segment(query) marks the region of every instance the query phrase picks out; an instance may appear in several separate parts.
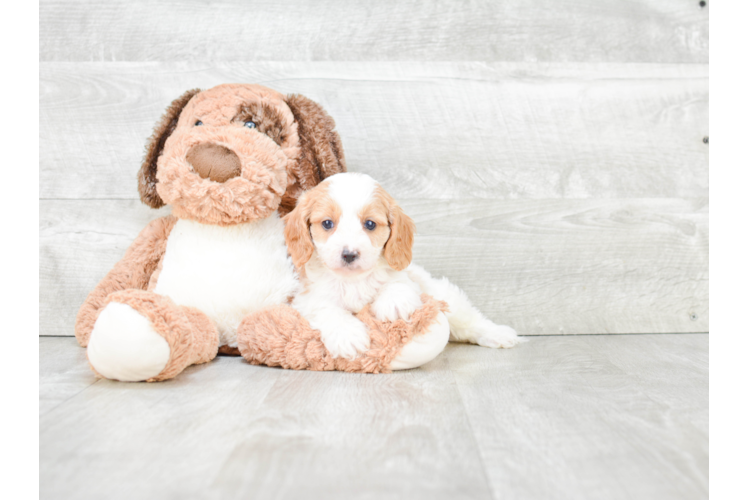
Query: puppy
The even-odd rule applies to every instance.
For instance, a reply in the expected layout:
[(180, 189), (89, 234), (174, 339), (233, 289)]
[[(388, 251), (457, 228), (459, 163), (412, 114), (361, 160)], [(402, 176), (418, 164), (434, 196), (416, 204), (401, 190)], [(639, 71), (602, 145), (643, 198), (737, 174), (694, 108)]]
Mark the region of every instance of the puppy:
[(492, 323), (470, 304), (463, 292), (445, 279), (436, 280), (420, 267), (411, 264), (415, 225), (387, 192), (368, 175), (357, 173), (342, 173), (333, 175), (301, 196), (295, 209), (285, 217), (285, 237), (290, 256), (299, 272), (304, 290), (293, 299), (292, 306), (309, 321), (310, 325), (321, 332), (321, 339), (332, 356), (352, 359), (369, 348), (370, 341), (366, 326), (353, 315), (369, 304), (376, 318), (382, 321), (406, 320), (421, 305), (420, 294), (425, 292), (449, 304), (450, 340), (471, 342), (490, 347), (511, 347), (520, 341), (513, 329)]

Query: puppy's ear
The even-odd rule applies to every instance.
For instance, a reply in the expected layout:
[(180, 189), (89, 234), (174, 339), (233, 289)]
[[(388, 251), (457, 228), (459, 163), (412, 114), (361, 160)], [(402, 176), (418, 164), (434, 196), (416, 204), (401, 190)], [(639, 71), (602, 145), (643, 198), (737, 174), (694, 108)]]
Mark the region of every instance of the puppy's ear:
[(200, 92), (200, 89), (193, 89), (186, 92), (171, 103), (160, 120), (156, 125), (153, 132), (146, 145), (146, 151), (142, 165), (138, 175), (138, 188), (141, 200), (145, 204), (153, 208), (160, 208), (165, 204), (158, 194), (156, 188), (157, 161), (162, 152), (167, 139), (175, 129), (181, 112), (193, 96)]
[(324, 110), (319, 104), (301, 95), (292, 94), (286, 97), (286, 102), (294, 115), (300, 140), (301, 154), (294, 173), (303, 191), (310, 189), (326, 178), (336, 173), (345, 172), (346, 168), (344, 153), (339, 135), (335, 130), (335, 122)]
[(404, 213), (401, 207), (392, 202), (389, 211), (389, 221), (391, 233), (389, 238), (384, 248), (384, 256), (388, 263), (394, 270), (401, 271), (408, 267), (412, 260), (412, 252), (415, 230), (415, 225), (412, 219)]
[(310, 234), (309, 221), (312, 205), (311, 197), (302, 195), (302, 196), (296, 208), (284, 217), (285, 224), (284, 234), (289, 254), (293, 262), (297, 269), (301, 269), (310, 259), (314, 250), (314, 245)]

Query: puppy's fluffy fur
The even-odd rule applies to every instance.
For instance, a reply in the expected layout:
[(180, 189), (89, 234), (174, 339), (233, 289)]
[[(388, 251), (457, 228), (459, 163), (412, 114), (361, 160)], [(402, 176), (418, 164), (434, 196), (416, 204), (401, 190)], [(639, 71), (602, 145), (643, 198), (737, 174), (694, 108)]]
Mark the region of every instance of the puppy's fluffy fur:
[(520, 341), (512, 328), (494, 324), (471, 305), (464, 292), (444, 278), (437, 280), (419, 266), (411, 264), (415, 225), (387, 192), (369, 176), (357, 173), (335, 174), (301, 196), (296, 208), (286, 217), (285, 237), (289, 252), (300, 275), (305, 289), (293, 299), (292, 306), (305, 317), (313, 328), (320, 330), (322, 341), (332, 356), (352, 359), (369, 348), (369, 338), (366, 326), (352, 315), (368, 304), (377, 318), (382, 321), (407, 320), (421, 304), (420, 296), (423, 291), (449, 304), (450, 340), (471, 342), (490, 347), (512, 347)]

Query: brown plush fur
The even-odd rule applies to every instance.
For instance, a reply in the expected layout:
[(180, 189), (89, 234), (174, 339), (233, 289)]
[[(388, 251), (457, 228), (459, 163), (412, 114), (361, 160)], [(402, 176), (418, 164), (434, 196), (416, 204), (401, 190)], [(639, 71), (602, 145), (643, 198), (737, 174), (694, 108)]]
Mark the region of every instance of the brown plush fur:
[(78, 312), (75, 327), (75, 335), (80, 345), (86, 347), (95, 322), (109, 295), (120, 290), (133, 289), (144, 290), (148, 288), (153, 274), (160, 262), (165, 252), (167, 237), (178, 219), (171, 216), (154, 220), (145, 227), (127, 250), (124, 256), (94, 289), (88, 296)]
[(130, 289), (111, 293), (103, 305), (114, 302), (128, 305), (148, 319), (155, 331), (168, 342), (170, 350), (170, 357), (165, 367), (157, 376), (146, 381), (150, 382), (172, 378), (192, 364), (206, 363), (214, 358), (218, 352), (219, 335), (217, 329), (206, 315), (195, 308), (176, 305), (169, 297), (142, 290)]
[[(172, 214), (179, 218), (185, 218), (208, 224), (225, 225), (249, 222), (267, 217), (278, 208), (282, 196), (285, 192), (287, 184), (286, 172), (288, 157), (269, 137), (258, 133), (247, 134), (242, 127), (195, 127), (188, 131), (177, 130), (168, 140), (168, 149), (159, 160), (157, 191), (162, 199), (172, 207)], [(191, 149), (205, 143), (230, 144), (233, 151), (240, 159), (242, 164), (241, 175), (229, 179), (224, 182), (216, 182), (201, 177), (186, 159)]]
[(173, 101), (155, 127), (153, 133), (147, 142), (144, 160), (138, 175), (138, 188), (141, 199), (145, 204), (153, 208), (160, 208), (165, 204), (156, 191), (156, 183), (157, 161), (163, 150), (165, 142), (174, 130), (182, 110), (194, 95), (199, 93), (201, 89), (191, 89)]
[(218, 355), (227, 356), (241, 356), (241, 354), (238, 348), (237, 347), (233, 347), (226, 345), (224, 345), (218, 348)]
[(262, 102), (249, 102), (240, 106), (236, 119), (237, 122), (243, 123), (250, 121), (254, 122), (258, 131), (268, 136), (280, 146), (287, 142), (290, 136), (293, 132), (293, 128), (287, 125), (283, 115), (277, 108)]
[(335, 130), (335, 122), (318, 104), (303, 96), (291, 94), (287, 97), (286, 102), (293, 114), (298, 125), (298, 132), (301, 148), (301, 156), (295, 165), (290, 166), (291, 174), (298, 184), (289, 183), (289, 187), (281, 203), (281, 215), (291, 211), (302, 192), (313, 187), (326, 178), (336, 173), (347, 171), (343, 149), (339, 135)]
[(320, 332), (311, 328), (308, 323), (295, 309), (285, 305), (277, 305), (249, 315), (241, 323), (237, 334), (239, 351), (249, 363), (301, 370), (328, 371), (334, 370), (369, 373), (389, 373), (391, 362), (414, 336), (423, 334), (434, 322), (438, 313), (447, 311), (447, 304), (422, 294), (423, 307), (415, 311), (408, 322), (401, 319), (394, 322), (379, 322), (366, 306), (356, 317), (368, 326), (371, 343), (370, 349), (355, 359), (332, 358), (322, 342)]

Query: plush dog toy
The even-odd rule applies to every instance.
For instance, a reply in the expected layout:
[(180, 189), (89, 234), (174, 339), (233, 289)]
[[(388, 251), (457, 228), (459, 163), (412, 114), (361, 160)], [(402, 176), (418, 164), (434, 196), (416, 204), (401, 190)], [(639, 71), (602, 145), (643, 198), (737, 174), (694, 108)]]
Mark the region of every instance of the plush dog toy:
[[(140, 200), (154, 208), (169, 204), (173, 214), (151, 222), (138, 236), (123, 257), (89, 295), (78, 313), (74, 335), (85, 348), (92, 368), (101, 377), (125, 381), (159, 381), (172, 378), (189, 365), (211, 361), (219, 350), (236, 354), (246, 348), (251, 361), (297, 368), (384, 371), (392, 367), (409, 368), (426, 362), (409, 354), (426, 338), (431, 346), (446, 343), (450, 330), (439, 303), (425, 296), (424, 311), (416, 311), (410, 324), (379, 324), (372, 334), (373, 362), (338, 366), (296, 322), (272, 316), (273, 308), (286, 304), (299, 290), (299, 281), (284, 240), (282, 216), (293, 209), (301, 193), (331, 175), (346, 170), (342, 146), (333, 121), (319, 105), (300, 95), (285, 95), (258, 85), (229, 84), (202, 91), (192, 89), (174, 101), (154, 130), (139, 175)], [(253, 328), (239, 328), (244, 319), (261, 310), (264, 319), (252, 322)]]

